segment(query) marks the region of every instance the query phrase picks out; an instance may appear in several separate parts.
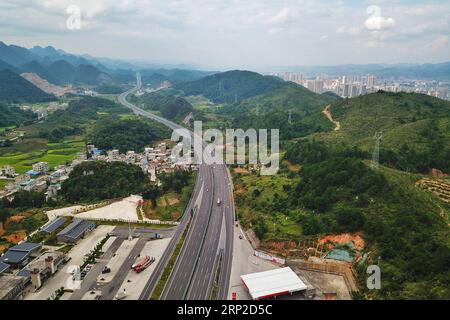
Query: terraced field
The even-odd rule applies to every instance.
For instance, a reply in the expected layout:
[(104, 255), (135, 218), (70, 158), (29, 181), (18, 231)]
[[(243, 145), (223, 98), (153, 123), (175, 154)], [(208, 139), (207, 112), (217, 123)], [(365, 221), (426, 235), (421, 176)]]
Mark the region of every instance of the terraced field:
[(49, 162), (51, 168), (75, 159), (78, 152), (84, 148), (84, 142), (79, 139), (69, 140), (60, 143), (49, 143), (43, 146), (41, 149), (30, 152), (20, 153), (21, 152), (0, 155), (0, 167), (9, 165), (15, 168), (17, 173), (24, 173), (31, 169), (33, 163), (42, 161)]

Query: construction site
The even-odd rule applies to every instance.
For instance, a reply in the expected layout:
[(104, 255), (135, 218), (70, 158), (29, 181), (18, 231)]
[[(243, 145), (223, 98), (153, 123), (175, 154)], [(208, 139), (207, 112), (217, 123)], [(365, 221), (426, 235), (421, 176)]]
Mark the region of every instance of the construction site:
[(315, 288), (315, 299), (340, 300), (347, 300), (352, 298), (352, 292), (358, 291), (355, 268), (359, 265), (364, 267), (370, 254), (365, 252), (365, 244), (361, 235), (357, 234), (347, 234), (332, 235), (321, 237), (315, 237), (304, 241), (267, 242), (260, 245), (259, 249), (271, 255), (285, 257), (285, 265), (291, 267), (294, 272), (303, 280)]

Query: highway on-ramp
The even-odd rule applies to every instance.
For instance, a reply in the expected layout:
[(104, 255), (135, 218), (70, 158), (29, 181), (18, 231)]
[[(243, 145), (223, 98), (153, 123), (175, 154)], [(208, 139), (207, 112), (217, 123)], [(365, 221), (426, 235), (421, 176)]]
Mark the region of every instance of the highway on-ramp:
[[(199, 300), (210, 299), (215, 279), (219, 261), (221, 261), (217, 299), (227, 299), (231, 267), (233, 240), (234, 208), (231, 178), (227, 166), (223, 164), (200, 164), (195, 187), (190, 200), (180, 224), (166, 250), (161, 258), (139, 299), (146, 300), (150, 298), (166, 266), (185, 230), (189, 224), (189, 228), (184, 243), (160, 298), (172, 300), (194, 299)], [(161, 123), (172, 129), (186, 129), (173, 122), (137, 107), (126, 100), (128, 96), (141, 89), (141, 77), (137, 72), (137, 85), (132, 89), (120, 95), (118, 99), (121, 104), (130, 109), (136, 114)], [(195, 209), (195, 213), (191, 219), (191, 209)], [(192, 139), (194, 133), (187, 131)], [(221, 198), (221, 204), (216, 203)]]

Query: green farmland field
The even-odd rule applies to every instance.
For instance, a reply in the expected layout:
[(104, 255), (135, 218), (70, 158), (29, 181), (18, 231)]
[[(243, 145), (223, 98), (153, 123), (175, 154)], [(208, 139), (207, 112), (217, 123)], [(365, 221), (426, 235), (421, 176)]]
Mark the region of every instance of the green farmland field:
[(15, 168), (17, 173), (24, 173), (32, 169), (32, 164), (40, 161), (49, 162), (51, 168), (63, 164), (76, 158), (78, 152), (84, 148), (84, 142), (79, 140), (69, 140), (61, 143), (48, 143), (41, 149), (26, 153), (18, 153), (4, 154), (0, 155), (0, 167), (9, 165)]

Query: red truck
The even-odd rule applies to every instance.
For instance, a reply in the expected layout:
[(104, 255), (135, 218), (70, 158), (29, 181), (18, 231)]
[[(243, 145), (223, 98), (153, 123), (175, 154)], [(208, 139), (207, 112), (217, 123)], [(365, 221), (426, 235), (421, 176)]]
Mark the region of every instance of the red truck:
[(149, 266), (155, 261), (155, 257), (145, 256), (144, 257), (140, 259), (134, 264), (133, 264), (131, 268), (137, 273), (139, 273), (144, 270)]

